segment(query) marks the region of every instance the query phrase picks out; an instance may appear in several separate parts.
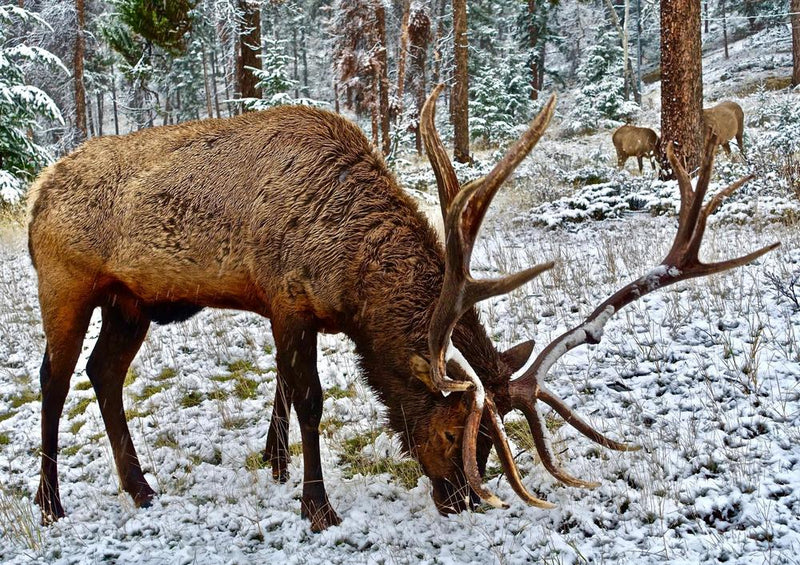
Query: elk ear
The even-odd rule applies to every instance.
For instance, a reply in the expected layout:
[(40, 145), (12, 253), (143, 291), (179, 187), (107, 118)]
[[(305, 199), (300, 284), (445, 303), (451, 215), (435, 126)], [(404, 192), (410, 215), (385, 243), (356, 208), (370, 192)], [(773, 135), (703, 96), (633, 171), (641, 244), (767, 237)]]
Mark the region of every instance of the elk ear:
[(434, 386), (430, 374), (431, 370), (429, 362), (423, 357), (415, 353), (409, 358), (409, 363), (412, 374), (418, 379), (423, 382), (430, 391), (435, 394), (440, 393)]
[(524, 342), (520, 343), (501, 353), (501, 359), (512, 369), (512, 373), (519, 371), (530, 357), (532, 353), (535, 344), (534, 340), (529, 340)]

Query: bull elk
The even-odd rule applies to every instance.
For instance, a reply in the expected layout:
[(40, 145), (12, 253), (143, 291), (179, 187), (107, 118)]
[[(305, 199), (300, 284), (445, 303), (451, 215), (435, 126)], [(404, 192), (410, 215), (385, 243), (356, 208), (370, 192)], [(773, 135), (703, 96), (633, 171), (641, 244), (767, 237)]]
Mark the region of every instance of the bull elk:
[(716, 135), (718, 139), (718, 144), (722, 146), (728, 156), (732, 153), (729, 142), (735, 137), (741, 154), (744, 155), (743, 136), (744, 113), (740, 105), (735, 102), (729, 101), (723, 101), (715, 106), (702, 110), (704, 125), (707, 135), (709, 132)]
[(318, 427), (323, 404), (316, 364), (318, 332), (343, 332), (354, 341), (365, 379), (387, 407), (389, 425), (431, 480), (434, 504), (442, 514), (463, 511), (482, 499), (498, 507), (506, 504), (481, 484), (488, 456), (494, 446), (513, 489), (526, 503), (545, 508), (553, 505), (529, 494), (522, 482), (504, 431), (502, 417), (516, 408), (528, 419), (543, 466), (565, 484), (588, 487), (594, 484), (570, 476), (555, 460), (537, 403), (541, 399), (591, 440), (615, 450), (633, 449), (594, 430), (548, 389), (543, 380), (551, 365), (571, 347), (600, 341), (604, 324), (620, 307), (663, 285), (744, 265), (776, 245), (721, 263), (703, 264), (696, 258), (708, 215), (740, 181), (702, 207), (713, 159), (709, 146), (696, 191), (677, 162), (682, 202), (676, 243), (661, 265), (613, 295), (576, 328), (553, 341), (533, 360), (531, 341), (499, 353), (480, 322), (475, 303), (518, 287), (553, 266), (549, 262), (497, 280), (474, 280), (469, 271), (470, 257), (481, 222), (496, 191), (544, 133), (555, 108), (554, 95), (517, 143), (485, 178), (460, 186), (433, 124), (438, 86), (422, 110), (421, 131), (437, 181), (446, 230), (445, 248), (360, 129), (337, 114), (306, 107), (284, 107), (230, 118), (154, 128), (127, 135), (93, 139), (43, 172), (30, 191), (29, 249), (37, 273), (46, 347), (40, 374), (42, 389), (42, 453), (40, 483), (35, 498), (45, 522), (64, 516), (57, 480), (58, 427), (70, 380), (93, 309), (102, 309), (102, 329), (86, 366), (113, 451), (121, 485), (139, 508), (148, 506), (155, 494), (145, 479), (126, 422), (121, 391), (126, 371), (152, 323), (163, 324), (187, 319), (205, 306), (249, 310), (270, 318), (276, 348), (277, 388), (264, 454), (277, 481), (287, 480), (289, 414), (293, 405), (300, 423), (303, 457), (302, 512), (316, 532), (341, 521), (326, 495), (320, 458)]
[(618, 167), (623, 168), (629, 157), (636, 157), (640, 174), (643, 172), (643, 157), (648, 157), (650, 160), (651, 168), (655, 171), (655, 166), (654, 159), (659, 142), (659, 137), (652, 129), (628, 125), (624, 125), (613, 132), (612, 141), (615, 147), (617, 155)]

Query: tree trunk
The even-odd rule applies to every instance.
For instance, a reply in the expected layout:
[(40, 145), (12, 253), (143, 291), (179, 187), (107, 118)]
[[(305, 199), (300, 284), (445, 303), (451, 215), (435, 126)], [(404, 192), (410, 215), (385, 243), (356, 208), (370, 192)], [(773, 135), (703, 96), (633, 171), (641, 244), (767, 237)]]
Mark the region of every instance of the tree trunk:
[(99, 136), (103, 136), (104, 105), (103, 97), (102, 93), (98, 91), (96, 94), (97, 110), (97, 130)]
[(207, 57), (205, 47), (202, 47), (202, 64), (204, 83), (204, 90), (206, 101), (206, 108), (208, 118), (213, 118), (213, 111), (210, 90), (207, 66)]
[(112, 103), (114, 120), (115, 132), (115, 136), (120, 134), (119, 124), (118, 107), (117, 100), (116, 81), (113, 66), (112, 67), (111, 73), (112, 99)]
[(723, 36), (724, 50), (724, 55), (725, 59), (729, 58), (728, 42), (727, 27), (727, 23), (726, 19), (727, 17), (725, 0), (720, 0), (720, 6), (722, 17)]
[(434, 84), (438, 84), (441, 80), (441, 69), (442, 59), (441, 44), (443, 37), (443, 23), (445, 8), (445, 4), (446, 0), (439, 0), (438, 7), (438, 12), (436, 28), (436, 32), (434, 40), (434, 47), (433, 51), (434, 61), (433, 75), (432, 80)]
[(221, 117), (219, 100), (217, 86), (217, 77), (216, 52), (215, 48), (212, 44), (211, 57), (211, 87), (214, 106), (217, 118)]
[(84, 35), (85, 19), (84, 0), (75, 0), (77, 22), (74, 51), (74, 83), (75, 99), (76, 127), (79, 133), (79, 141), (85, 140), (87, 136), (86, 107), (85, 91), (83, 78), (84, 62), (85, 39)]
[(790, 3), (792, 35), (793, 72), (792, 77), (792, 86), (796, 86), (800, 85), (800, 0), (791, 0)]
[(303, 96), (308, 97), (310, 96), (309, 89), (309, 76), (308, 71), (307, 50), (305, 30), (305, 24), (301, 29), (301, 56), (302, 60), (303, 86), (301, 90)]
[(406, 62), (409, 40), (408, 26), (409, 22), (410, 0), (403, 0), (403, 12), (401, 28), (400, 43), (398, 58), (397, 95), (397, 114), (401, 115), (403, 111), (403, 97), (405, 88)]
[(426, 8), (421, 4), (415, 4), (415, 10), (410, 15), (410, 20), (407, 27), (408, 35), (410, 64), (409, 69), (409, 82), (415, 97), (415, 118), (414, 129), (417, 152), (422, 156), (422, 145), (419, 127), (419, 116), (426, 97), (426, 64), (428, 44), (430, 40), (431, 23)]
[(662, 132), (660, 158), (662, 165), (662, 179), (675, 177), (665, 155), (666, 144), (672, 143), (675, 153), (687, 171), (695, 171), (699, 164), (703, 140), (702, 117), (702, 102), (703, 98), (702, 79), (700, 4), (697, 0), (672, 0), (661, 4), (661, 128)]
[(707, 35), (709, 32), (709, 27), (708, 4), (708, 0), (704, 0), (703, 4), (704, 24), (704, 31)]
[(470, 163), (469, 142), (468, 83), (468, 49), (466, 0), (453, 0), (454, 55), (455, 64), (454, 79), (451, 102), (454, 131), (454, 160), (463, 163)]
[(294, 92), (294, 97), (295, 99), (299, 98), (299, 63), (298, 61), (299, 57), (297, 37), (297, 30), (293, 26), (292, 31), (292, 40), (293, 62), (293, 70)]
[(89, 133), (89, 137), (95, 137), (95, 125), (92, 107), (91, 97), (88, 98), (86, 105), (87, 121)]
[(538, 28), (535, 21), (536, 4), (536, 0), (528, 0), (527, 7), (529, 28), (528, 26), (530, 57), (530, 83), (531, 87), (530, 100), (537, 100), (542, 86), (539, 81), (539, 63), (536, 51), (538, 39)]
[(385, 156), (389, 155), (391, 150), (390, 129), (389, 94), (388, 64), (387, 55), (386, 30), (385, 10), (382, 2), (378, 2), (376, 6), (376, 20), (378, 36), (377, 57), (379, 77), (379, 115), (381, 131), (381, 145), (382, 151)]
[(257, 86), (258, 80), (251, 68), (261, 69), (261, 60), (259, 56), (261, 52), (261, 41), (260, 10), (258, 5), (246, 0), (238, 0), (238, 5), (242, 15), (242, 28), (239, 34), (239, 49), (236, 70), (239, 93), (242, 98), (261, 98), (261, 89)]

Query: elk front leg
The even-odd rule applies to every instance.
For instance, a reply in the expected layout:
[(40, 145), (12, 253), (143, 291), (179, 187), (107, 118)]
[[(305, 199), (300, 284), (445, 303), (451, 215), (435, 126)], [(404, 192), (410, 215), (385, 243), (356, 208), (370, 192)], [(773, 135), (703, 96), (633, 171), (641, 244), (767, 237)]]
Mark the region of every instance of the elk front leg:
[(283, 374), (279, 370), (277, 380), (277, 386), (270, 423), (265, 451), (261, 460), (271, 463), (273, 479), (283, 484), (289, 479), (288, 466), (290, 459), (288, 444), (288, 437), (289, 419), (291, 407), (291, 397), (292, 393), (289, 384)]
[(303, 452), (304, 477), (301, 507), (303, 516), (311, 521), (311, 530), (317, 532), (333, 525), (338, 525), (341, 521), (329, 502), (324, 485), (319, 445), (319, 424), (321, 419), (323, 399), (316, 364), (317, 331), (311, 324), (293, 319), (281, 319), (277, 315), (273, 319), (273, 330), (277, 351), (278, 372), (285, 378), (291, 391), (291, 400), (297, 414), (301, 432)]

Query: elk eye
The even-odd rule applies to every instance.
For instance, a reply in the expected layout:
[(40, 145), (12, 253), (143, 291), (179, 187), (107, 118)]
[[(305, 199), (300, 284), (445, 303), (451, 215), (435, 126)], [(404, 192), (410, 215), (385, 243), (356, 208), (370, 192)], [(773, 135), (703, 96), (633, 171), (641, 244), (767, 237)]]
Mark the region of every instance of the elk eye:
[(447, 431), (446, 430), (444, 436), (445, 434), (446, 439), (453, 443), (455, 442), (455, 437), (451, 432)]

